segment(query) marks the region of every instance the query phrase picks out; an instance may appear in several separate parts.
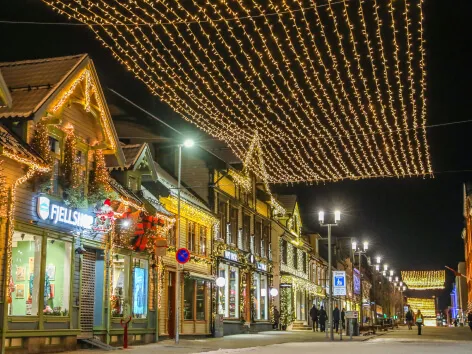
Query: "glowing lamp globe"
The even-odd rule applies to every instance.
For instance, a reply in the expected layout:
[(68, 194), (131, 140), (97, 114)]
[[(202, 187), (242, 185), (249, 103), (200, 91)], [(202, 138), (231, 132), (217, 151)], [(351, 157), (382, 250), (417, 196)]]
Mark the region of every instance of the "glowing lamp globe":
[(278, 294), (278, 290), (275, 288), (271, 288), (270, 293), (270, 294), (272, 297), (276, 297)]
[(226, 279), (222, 277), (218, 277), (216, 280), (216, 285), (219, 287), (224, 287), (226, 284)]

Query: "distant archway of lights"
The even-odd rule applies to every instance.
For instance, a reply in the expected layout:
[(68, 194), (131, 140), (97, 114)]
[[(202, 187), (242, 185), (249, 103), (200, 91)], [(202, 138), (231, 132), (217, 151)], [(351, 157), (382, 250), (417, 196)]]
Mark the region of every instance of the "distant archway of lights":
[[(169, 105), (184, 118), (216, 138), (225, 141), (247, 167), (270, 183), (320, 182), (379, 177), (425, 176), (433, 174), (426, 136), (426, 70), (424, 40), (423, 0), (323, 0), (256, 0), (250, 1), (190, 0), (182, 3), (176, 0), (124, 0), (116, 1), (94, 0), (43, 0), (60, 13), (86, 24), (113, 56), (147, 86), (151, 92)], [(252, 156), (255, 146), (266, 166)]]

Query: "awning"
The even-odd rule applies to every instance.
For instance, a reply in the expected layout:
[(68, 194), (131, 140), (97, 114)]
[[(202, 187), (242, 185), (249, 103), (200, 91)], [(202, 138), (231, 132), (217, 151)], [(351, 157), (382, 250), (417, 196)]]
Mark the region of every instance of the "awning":
[(204, 280), (208, 281), (215, 282), (215, 277), (210, 275), (206, 275), (198, 273), (192, 272), (187, 272), (188, 276), (191, 278)]

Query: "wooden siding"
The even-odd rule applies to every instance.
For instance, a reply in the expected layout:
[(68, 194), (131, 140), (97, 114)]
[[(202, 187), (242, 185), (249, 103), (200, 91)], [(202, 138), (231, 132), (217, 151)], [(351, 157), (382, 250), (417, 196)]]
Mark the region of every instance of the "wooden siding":
[(74, 103), (62, 110), (61, 116), (63, 120), (63, 125), (70, 124), (74, 127), (74, 131), (76, 136), (86, 141), (89, 145), (95, 142), (102, 142), (104, 138), (103, 136), (101, 127), (98, 119), (96, 118), (90, 113), (86, 113), (82, 105)]
[(236, 198), (236, 187), (232, 180), (226, 177), (222, 177), (220, 181), (218, 182), (218, 186), (222, 191), (231, 196), (234, 198)]
[(266, 203), (259, 200), (256, 200), (256, 209), (257, 213), (265, 217), (269, 217), (270, 215), (270, 209)]

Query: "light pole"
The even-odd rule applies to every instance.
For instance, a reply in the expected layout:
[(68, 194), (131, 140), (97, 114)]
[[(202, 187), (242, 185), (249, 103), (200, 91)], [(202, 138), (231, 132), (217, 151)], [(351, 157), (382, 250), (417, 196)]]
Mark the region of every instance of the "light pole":
[(357, 251), (358, 255), (359, 263), (360, 283), (360, 311), (359, 316), (361, 321), (360, 325), (362, 328), (363, 322), (363, 299), (362, 278), (361, 259), (361, 255), (366, 253), (368, 249), (368, 242), (364, 240), (363, 244), (363, 248), (362, 250), (359, 246), (358, 248), (357, 242), (352, 242), (352, 250), (354, 251), (354, 255)]
[[(330, 339), (334, 340), (333, 326), (332, 319), (332, 271), (331, 238), (331, 226), (337, 226), (341, 215), (340, 211), (335, 210), (334, 215), (334, 223), (325, 223), (324, 220), (325, 213), (322, 211), (319, 212), (319, 221), (321, 226), (329, 228), (328, 229), (328, 284), (329, 282), (328, 289), (328, 320), (330, 327)], [(327, 337), (327, 331), (326, 334)]]
[[(186, 139), (183, 143), (178, 145), (178, 174), (177, 197), (177, 212), (176, 235), (176, 252), (180, 247), (180, 222), (181, 190), (181, 175), (182, 153), (182, 147), (190, 148), (194, 146), (194, 141), (190, 139)], [(175, 316), (175, 343), (178, 344), (179, 342), (179, 331), (180, 309), (180, 265), (178, 262), (176, 265), (176, 282), (175, 307), (176, 311)]]
[(380, 273), (380, 267), (381, 257), (377, 255), (376, 260), (376, 264), (371, 266), (373, 267), (372, 274), (373, 281), (372, 288), (373, 302), (370, 303), (373, 304), (374, 309), (373, 310), (373, 318), (372, 323), (374, 326), (377, 322), (377, 314), (376, 309), (377, 311), (376, 292), (375, 293), (376, 287), (376, 271)]

